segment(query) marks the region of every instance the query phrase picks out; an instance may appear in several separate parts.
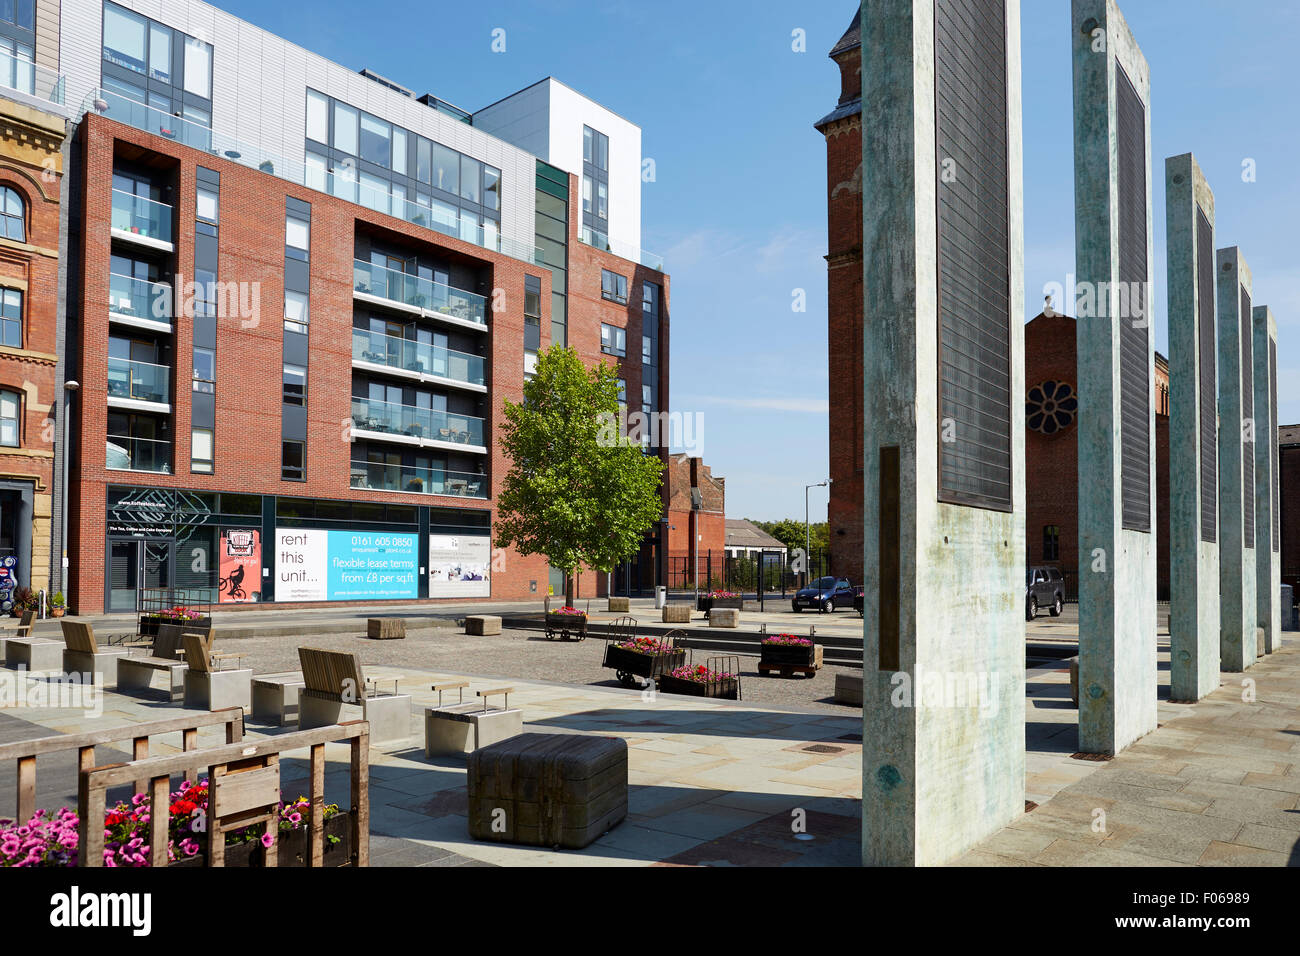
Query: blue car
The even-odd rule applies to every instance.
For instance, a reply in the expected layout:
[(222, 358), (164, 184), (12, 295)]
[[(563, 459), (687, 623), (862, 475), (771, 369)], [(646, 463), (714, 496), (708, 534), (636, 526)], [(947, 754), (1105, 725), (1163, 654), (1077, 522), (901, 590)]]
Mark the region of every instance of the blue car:
[(855, 590), (848, 579), (826, 576), (816, 580), (808, 587), (798, 590), (792, 599), (792, 608), (794, 612), (800, 612), (805, 609), (815, 609), (825, 613), (831, 613), (838, 607), (854, 607)]

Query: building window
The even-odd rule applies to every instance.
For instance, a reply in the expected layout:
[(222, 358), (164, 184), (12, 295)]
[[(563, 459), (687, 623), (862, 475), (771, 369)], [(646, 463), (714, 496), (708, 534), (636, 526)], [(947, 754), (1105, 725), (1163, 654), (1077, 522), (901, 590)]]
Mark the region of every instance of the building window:
[(30, 32), (35, 30), (35, 5), (34, 0), (20, 0), (16, 3), (12, 0), (3, 0), (0, 4), (0, 20), (13, 24), (17, 27)]
[(306, 387), (306, 369), (301, 366), (285, 363), (283, 367), (283, 402), (288, 405), (303, 406), (307, 403), (305, 399)]
[(1062, 382), (1048, 381), (1032, 387), (1027, 391), (1026, 411), (1028, 428), (1047, 435), (1059, 433), (1069, 428), (1074, 422), (1078, 408), (1078, 399), (1071, 384)]
[(3, 228), (2, 235), (7, 238), (18, 241), (25, 241), (25, 205), (21, 196), (15, 189), (7, 186), (0, 188), (0, 216)]
[(205, 428), (193, 428), (191, 434), (191, 472), (209, 473), (213, 472), (213, 430)]
[(306, 334), (309, 320), (309, 300), (306, 294), (289, 290), (285, 290), (285, 321), (284, 326), (287, 330)]
[(196, 212), (199, 219), (215, 224), (218, 223), (218, 195), (215, 190), (201, 186), (196, 189)]
[(627, 304), (628, 286), (626, 277), (607, 270), (602, 270), (602, 298), (622, 304)]
[(0, 391), (0, 445), (14, 447), (19, 446), (19, 419), (20, 401), (19, 396), (16, 392), (6, 391)]
[(290, 481), (305, 481), (305, 443), (301, 441), (283, 441), (282, 446), (282, 479)]
[(654, 359), (653, 340), (649, 335), (642, 335), (642, 360), (644, 364), (652, 365), (656, 364)]
[(103, 14), (103, 54), (105, 58), (120, 66), (144, 74), (146, 70), (147, 21), (144, 17), (111, 3), (105, 3)]
[(214, 393), (215, 371), (215, 352), (211, 349), (196, 347), (193, 350), (193, 391), (207, 393)]
[(1048, 562), (1059, 561), (1059, 526), (1050, 525), (1043, 528), (1043, 561)]
[(608, 136), (585, 126), (583, 130), (584, 144), (584, 162), (592, 165), (601, 170), (608, 170)]
[(643, 315), (648, 318), (659, 319), (661, 289), (659, 285), (649, 282), (643, 282)]
[(626, 330), (618, 327), (602, 324), (601, 329), (601, 346), (604, 353), (620, 356), (626, 356)]
[(22, 348), (23, 293), (19, 290), (3, 288), (0, 292), (0, 345), (16, 348)]
[(289, 212), (286, 217), (286, 255), (299, 259), (306, 260), (308, 256), (310, 239), (310, 221)]

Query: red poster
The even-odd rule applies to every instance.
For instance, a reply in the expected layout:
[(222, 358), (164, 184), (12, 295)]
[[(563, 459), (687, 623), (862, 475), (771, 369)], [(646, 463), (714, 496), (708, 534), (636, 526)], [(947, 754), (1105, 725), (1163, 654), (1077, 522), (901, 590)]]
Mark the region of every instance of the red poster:
[(220, 535), (219, 603), (244, 603), (257, 601), (260, 595), (261, 565), (260, 531), (244, 529), (224, 529)]

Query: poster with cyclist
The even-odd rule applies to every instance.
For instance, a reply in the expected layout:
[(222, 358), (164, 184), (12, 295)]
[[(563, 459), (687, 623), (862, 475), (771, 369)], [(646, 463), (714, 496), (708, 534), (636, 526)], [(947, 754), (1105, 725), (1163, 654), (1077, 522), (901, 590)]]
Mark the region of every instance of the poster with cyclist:
[(246, 603), (259, 601), (260, 596), (261, 564), (260, 531), (251, 529), (223, 529), (221, 533), (220, 562), (219, 603)]

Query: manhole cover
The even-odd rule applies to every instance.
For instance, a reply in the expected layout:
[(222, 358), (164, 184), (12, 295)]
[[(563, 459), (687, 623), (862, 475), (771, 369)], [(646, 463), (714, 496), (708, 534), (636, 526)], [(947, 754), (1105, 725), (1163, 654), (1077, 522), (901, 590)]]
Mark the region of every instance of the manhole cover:
[(801, 749), (807, 752), (822, 754), (840, 753), (843, 752), (843, 748), (824, 744), (812, 744)]

